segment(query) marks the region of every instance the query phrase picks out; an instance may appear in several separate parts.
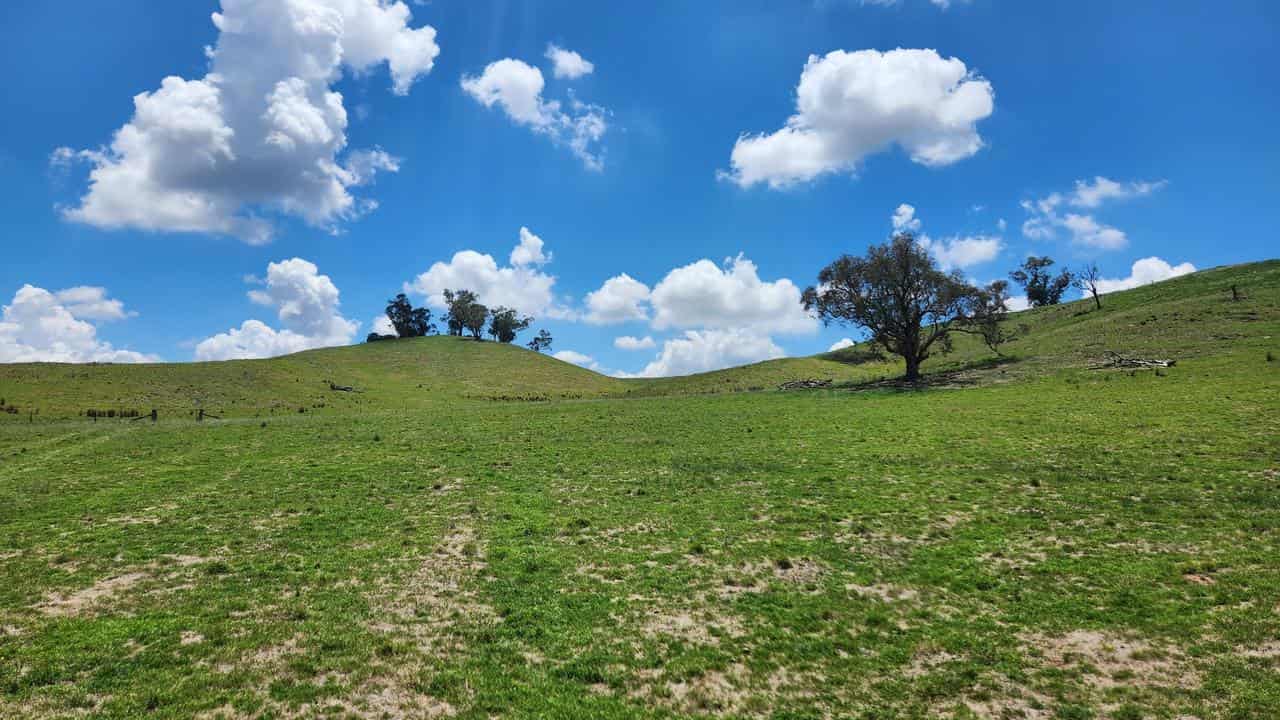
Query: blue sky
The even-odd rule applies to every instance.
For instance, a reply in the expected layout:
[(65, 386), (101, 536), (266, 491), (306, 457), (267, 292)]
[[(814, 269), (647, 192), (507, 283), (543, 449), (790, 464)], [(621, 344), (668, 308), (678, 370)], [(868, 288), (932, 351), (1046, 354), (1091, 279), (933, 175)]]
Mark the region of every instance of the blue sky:
[[(407, 285), (420, 303), (464, 279), (481, 286), (482, 299), (515, 301), (552, 332), (564, 357), (613, 372), (666, 374), (823, 351), (853, 330), (821, 327), (799, 315), (791, 300), (833, 258), (887, 238), (894, 218), (927, 237), (938, 259), (979, 282), (1003, 277), (1027, 252), (1046, 253), (1069, 265), (1095, 260), (1116, 288), (1197, 268), (1273, 257), (1280, 151), (1274, 128), (1280, 97), (1274, 74), (1280, 7), (1271, 2), (1168, 3), (952, 1), (944, 8), (932, 0), (610, 4), (438, 0), (425, 4), (276, 0), (163, 3), (123, 0), (110, 3), (0, 5), (0, 65), (7, 70), (0, 100), (0, 188), (4, 201), (4, 261), (0, 266), (0, 361), (190, 359), (262, 355), (363, 339), (387, 299)], [(549, 46), (577, 53), (552, 60)]]

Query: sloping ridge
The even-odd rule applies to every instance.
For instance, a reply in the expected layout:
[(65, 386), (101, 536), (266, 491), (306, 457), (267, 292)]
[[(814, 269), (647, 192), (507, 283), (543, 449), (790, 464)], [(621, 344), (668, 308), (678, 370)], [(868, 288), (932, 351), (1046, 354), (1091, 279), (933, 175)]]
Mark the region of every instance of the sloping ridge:
[[(132, 365), (0, 364), (0, 399), (23, 414), (33, 411), (52, 416), (83, 415), (86, 410), (160, 410), (168, 416), (190, 417), (199, 409), (232, 416), (411, 408), (449, 400), (513, 402), (768, 390), (790, 380), (819, 379), (846, 385), (896, 376), (903, 371), (899, 362), (871, 357), (863, 345), (809, 357), (780, 359), (685, 377), (623, 380), (609, 377), (520, 347), (451, 337), (432, 337), (314, 350), (267, 360)], [(1031, 368), (1037, 373), (1085, 365), (1109, 350), (1187, 359), (1251, 350), (1280, 352), (1280, 259), (1218, 268), (1104, 296), (1101, 311), (1088, 299), (1011, 314), (1006, 323), (1019, 337), (1002, 348), (1001, 366)], [(993, 365), (994, 354), (972, 336), (959, 336), (953, 353), (930, 359), (925, 372), (943, 373)], [(353, 392), (331, 389), (331, 384), (355, 388)], [(1241, 299), (1232, 300), (1233, 284)]]

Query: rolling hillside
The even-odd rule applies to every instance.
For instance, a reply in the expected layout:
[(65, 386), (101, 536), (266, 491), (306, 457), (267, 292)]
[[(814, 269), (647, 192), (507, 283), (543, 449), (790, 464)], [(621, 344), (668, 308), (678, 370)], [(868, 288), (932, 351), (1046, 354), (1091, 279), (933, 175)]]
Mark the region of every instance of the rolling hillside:
[[(517, 347), (443, 336), (318, 350), (267, 360), (151, 365), (0, 365), (0, 398), (24, 415), (33, 408), (43, 417), (82, 415), (86, 409), (148, 411), (152, 408), (185, 417), (201, 408), (224, 417), (306, 411), (344, 412), (383, 407), (410, 408), (444, 400), (549, 400), (770, 390), (787, 381), (814, 378), (846, 385), (900, 375), (901, 365), (891, 359), (870, 360), (861, 346), (813, 357), (781, 359), (685, 377), (623, 380), (612, 378)], [(1279, 351), (1276, 325), (1280, 320), (1280, 260), (1200, 272), (1151, 286), (1105, 296), (1103, 309), (1095, 312), (1091, 300), (1011, 314), (1007, 323), (1022, 335), (1004, 347), (1001, 361), (972, 337), (958, 336), (954, 353), (933, 358), (924, 368), (932, 372), (972, 369), (976, 378), (1002, 379), (1086, 365), (1110, 350), (1186, 359), (1247, 352)], [(1233, 284), (1245, 290), (1246, 300), (1231, 303), (1229, 288)], [(329, 383), (359, 388), (360, 393), (332, 392)]]
[[(315, 351), (267, 361), (151, 366), (0, 366), (0, 397), (41, 414), (0, 414), (0, 720), (60, 717), (264, 720), (279, 718), (556, 718), (664, 720), (675, 718), (1244, 719), (1280, 718), (1280, 455), (1280, 262), (1213, 270), (1108, 297), (1101, 312), (1082, 302), (1017, 314), (1009, 322), (1028, 327), (1000, 361), (968, 340), (927, 368), (945, 389), (902, 392), (857, 385), (898, 372), (893, 364), (861, 361), (858, 349), (668, 380), (615, 380), (514, 347), (441, 338)], [(1104, 349), (1177, 359), (1161, 372), (1087, 369)], [(71, 418), (91, 405), (162, 407), (161, 423)], [(768, 390), (795, 377), (832, 377), (846, 387), (793, 393)], [(224, 417), (196, 424), (189, 416), (197, 402)], [(363, 392), (330, 392), (330, 379)]]

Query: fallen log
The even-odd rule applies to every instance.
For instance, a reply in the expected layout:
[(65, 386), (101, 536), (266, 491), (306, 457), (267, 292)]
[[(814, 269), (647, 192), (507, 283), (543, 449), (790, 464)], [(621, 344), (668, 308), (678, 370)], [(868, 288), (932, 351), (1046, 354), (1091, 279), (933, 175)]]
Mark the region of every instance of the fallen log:
[(350, 392), (358, 392), (353, 386), (338, 385), (330, 381), (329, 386), (331, 391)]
[(1091, 367), (1091, 369), (1126, 368), (1169, 368), (1176, 366), (1176, 360), (1154, 359), (1148, 359), (1124, 356), (1114, 351), (1106, 351), (1106, 360), (1102, 363)]
[(824, 380), (814, 379), (804, 379), (785, 382), (778, 386), (779, 390), (817, 389), (828, 387), (832, 384), (833, 380), (829, 379)]

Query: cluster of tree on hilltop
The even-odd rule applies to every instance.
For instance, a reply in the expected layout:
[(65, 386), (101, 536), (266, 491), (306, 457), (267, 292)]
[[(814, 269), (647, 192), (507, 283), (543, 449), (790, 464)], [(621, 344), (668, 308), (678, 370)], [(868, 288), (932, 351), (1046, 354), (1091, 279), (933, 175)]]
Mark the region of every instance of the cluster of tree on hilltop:
[[(819, 272), (818, 284), (805, 290), (801, 303), (825, 323), (852, 325), (869, 330), (872, 347), (902, 357), (906, 365), (905, 380), (914, 381), (920, 377), (920, 366), (929, 356), (950, 352), (954, 333), (977, 334), (993, 352), (1013, 337), (1001, 323), (1008, 311), (1008, 282), (1001, 280), (980, 288), (968, 282), (957, 272), (945, 273), (911, 233), (897, 233), (886, 244), (871, 246), (864, 257), (842, 256)], [(1069, 287), (1076, 287), (1090, 294), (1100, 310), (1099, 269), (1092, 263), (1076, 274), (1065, 269), (1055, 275), (1051, 269), (1055, 262), (1049, 257), (1030, 257), (1009, 276), (1024, 288), (1029, 304), (1034, 307), (1058, 304)]]
[[(503, 306), (490, 308), (480, 303), (477, 293), (466, 289), (455, 290), (447, 289), (443, 292), (446, 308), (443, 320), (448, 334), (452, 336), (467, 336), (481, 341), (485, 332), (496, 342), (511, 343), (534, 322), (532, 317), (522, 315), (515, 309)], [(432, 320), (432, 311), (426, 307), (414, 307), (405, 294), (401, 292), (388, 302), (385, 313), (395, 331), (394, 335), (374, 332), (367, 335), (366, 342), (430, 336), (440, 332)], [(550, 351), (553, 339), (549, 331), (542, 329), (526, 346), (537, 352)]]
[[(826, 323), (849, 324), (867, 329), (872, 346), (902, 357), (906, 364), (906, 380), (918, 380), (922, 363), (933, 355), (950, 352), (954, 333), (976, 334), (995, 353), (1013, 337), (1001, 323), (1008, 312), (1008, 281), (999, 280), (978, 288), (957, 272), (945, 273), (912, 233), (897, 233), (885, 244), (871, 246), (864, 257), (844, 255), (820, 271), (817, 284), (802, 293), (802, 304)], [(512, 343), (534, 320), (505, 305), (490, 308), (481, 303), (477, 293), (467, 289), (446, 289), (442, 294), (446, 310), (442, 318), (448, 335), (482, 340), (485, 333), (499, 343)], [(1029, 306), (1036, 307), (1058, 304), (1069, 287), (1089, 293), (1100, 310), (1099, 271), (1094, 263), (1077, 272), (1064, 269), (1054, 274), (1052, 258), (1031, 256), (1009, 276), (1024, 289)], [(437, 335), (430, 308), (414, 307), (403, 292), (388, 302), (385, 312), (396, 335), (368, 334), (367, 342)], [(550, 351), (554, 339), (544, 328), (526, 346), (537, 352)]]

